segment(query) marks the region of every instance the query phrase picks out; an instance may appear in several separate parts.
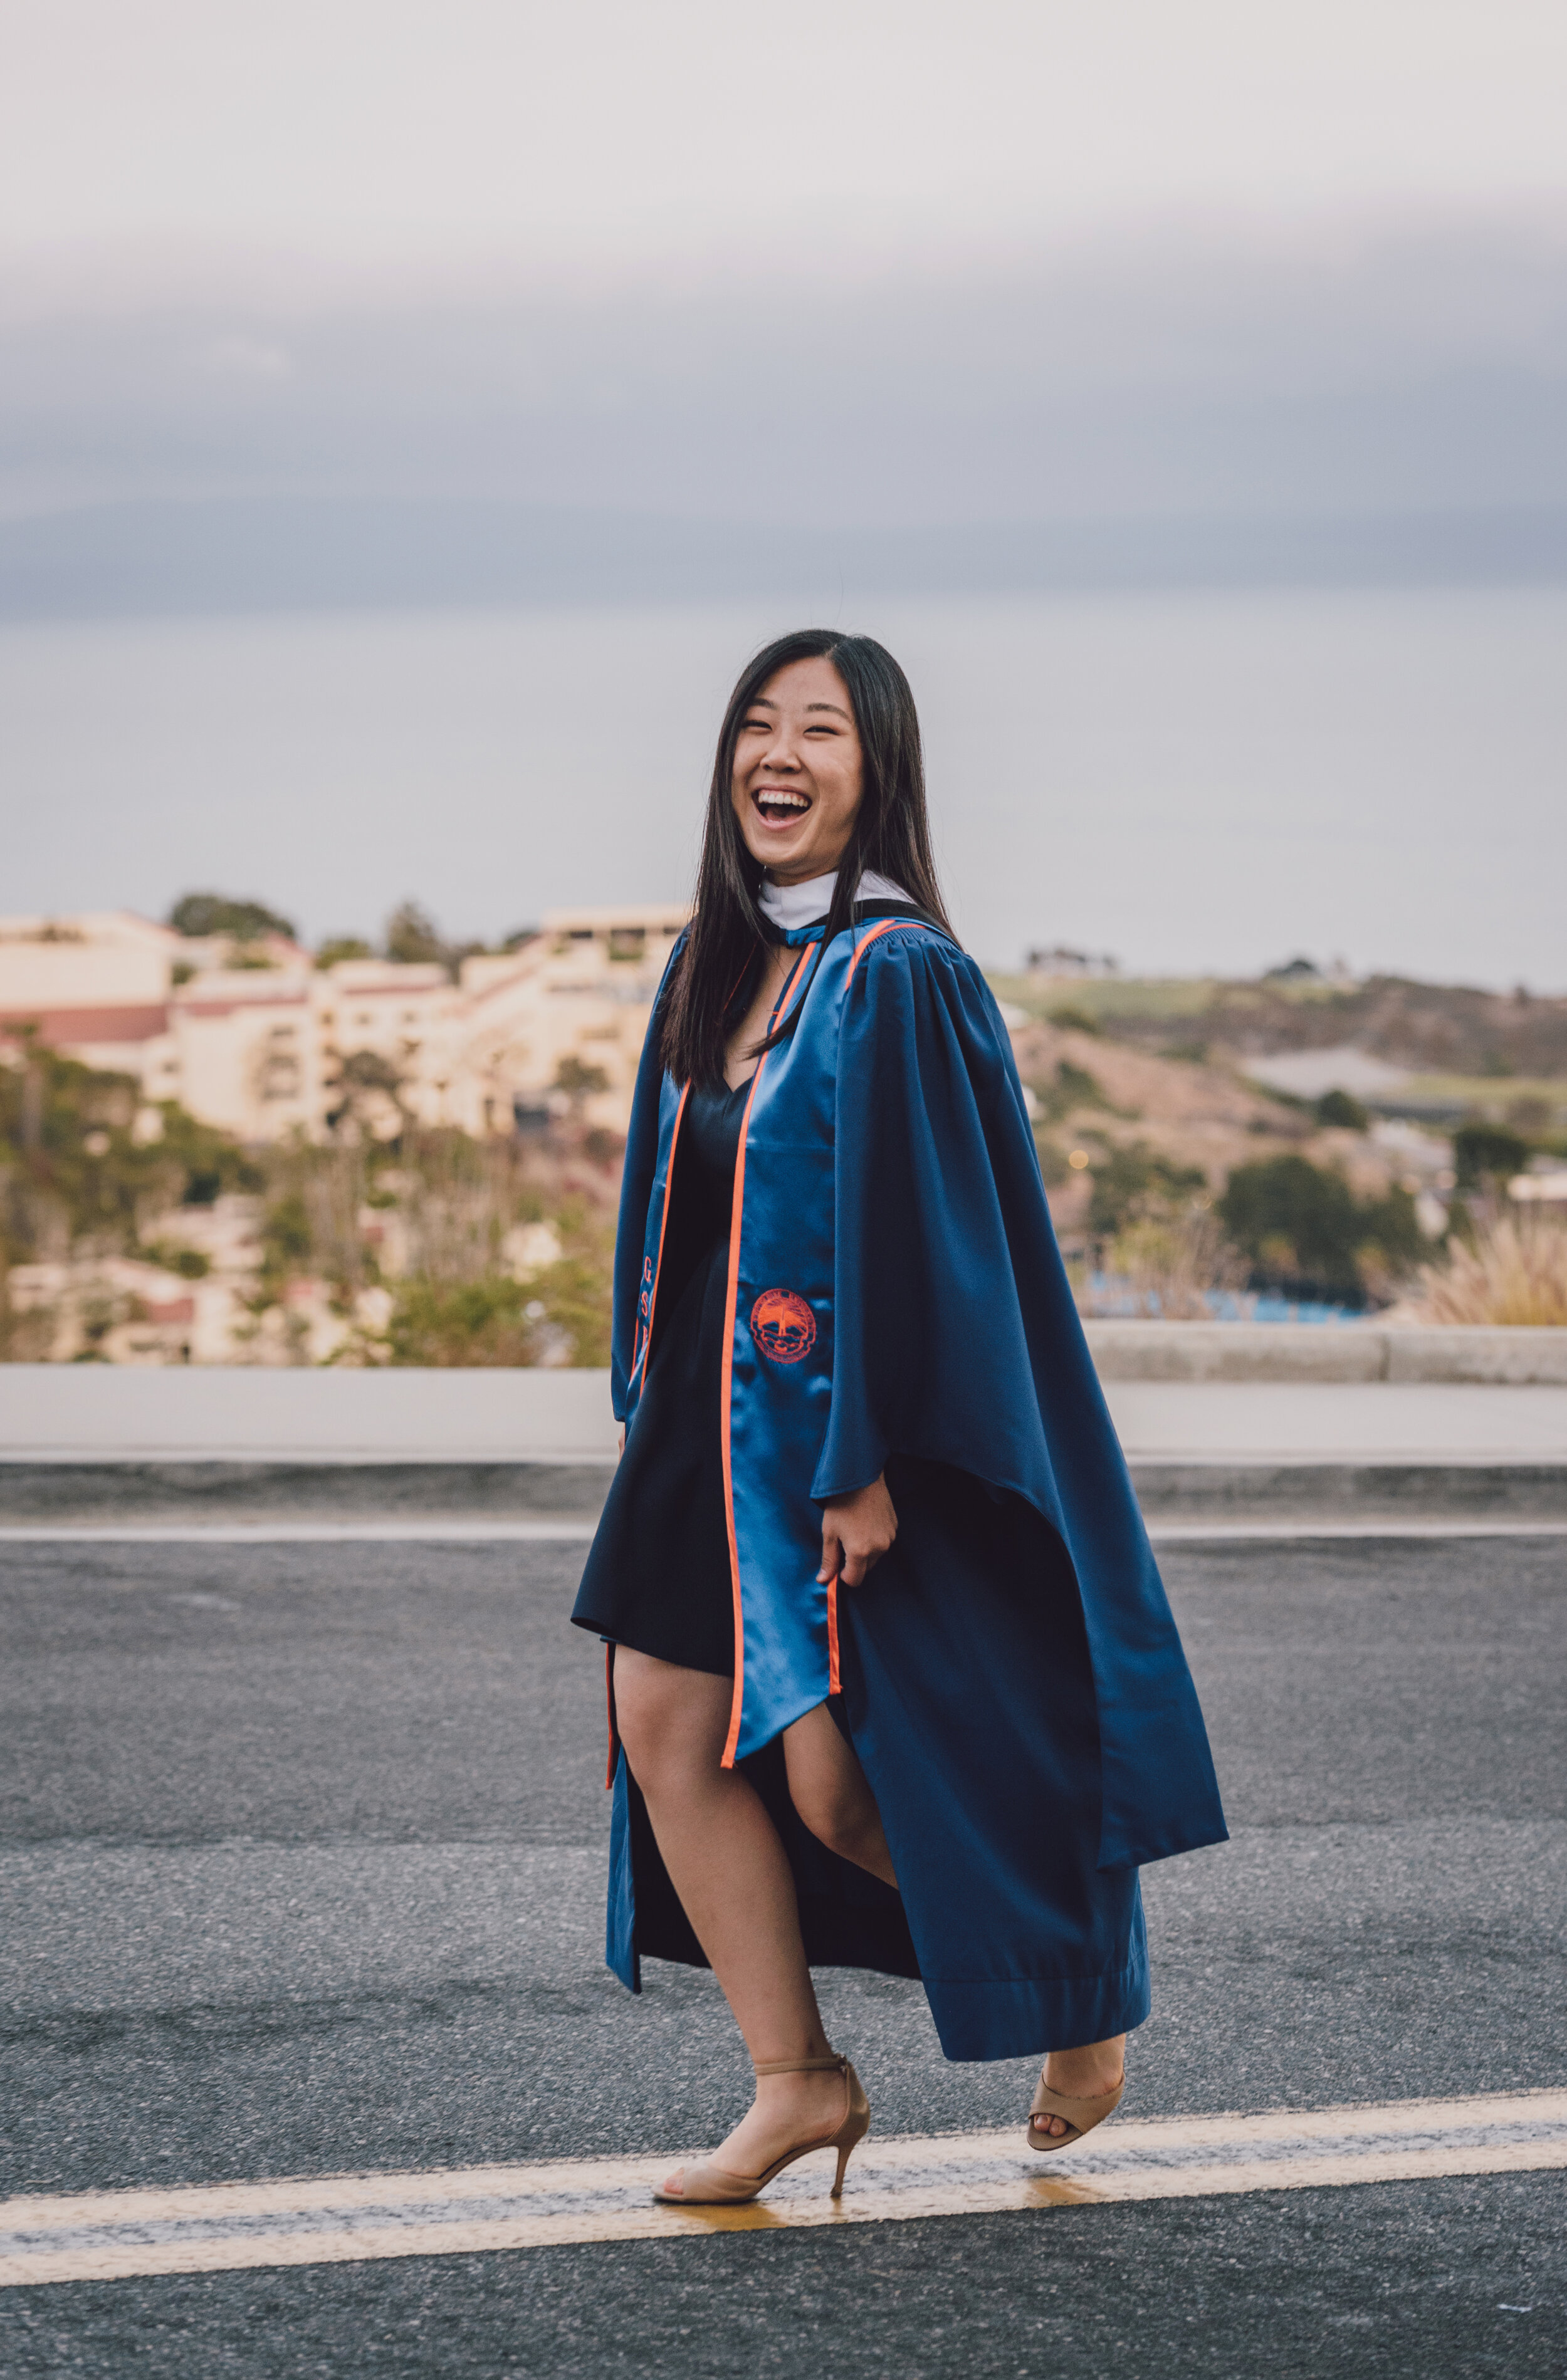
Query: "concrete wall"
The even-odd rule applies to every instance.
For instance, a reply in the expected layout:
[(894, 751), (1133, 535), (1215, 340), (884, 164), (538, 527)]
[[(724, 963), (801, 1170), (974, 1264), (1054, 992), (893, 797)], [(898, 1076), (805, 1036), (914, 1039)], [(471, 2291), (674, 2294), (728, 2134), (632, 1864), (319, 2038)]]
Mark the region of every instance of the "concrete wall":
[(1466, 1327), (1444, 1328), (1381, 1328), (1373, 1323), (1307, 1325), (1100, 1320), (1086, 1324), (1096, 1365), (1103, 1381), (1241, 1382), (1567, 1385), (1567, 1329)]
[(606, 1371), (546, 1369), (359, 1370), (278, 1367), (140, 1367), (87, 1365), (0, 1366), (0, 1456), (12, 1461), (193, 1459), (228, 1462), (613, 1460), (617, 1443)]
[[(1204, 1325), (1095, 1322), (1087, 1331), (1118, 1428), (1129, 1451), (1403, 1454), (1555, 1455), (1567, 1407), (1567, 1330), (1380, 1330), (1373, 1327)], [(0, 1461), (574, 1462), (613, 1460), (616, 1445), (607, 1372), (561, 1369), (390, 1370), (204, 1366), (137, 1367), (83, 1365), (0, 1366)]]
[[(0, 1526), (198, 1525), (476, 1527), (597, 1513), (614, 1469), (616, 1440), (606, 1372), (555, 1370), (384, 1370), (0, 1365)], [(1151, 1349), (1125, 1338), (1101, 1354), (1108, 1402), (1146, 1514), (1164, 1526), (1408, 1523), (1442, 1512), (1472, 1525), (1567, 1525), (1567, 1384), (1561, 1376), (1561, 1334), (1452, 1333), (1461, 1345), (1431, 1352), (1446, 1377), (1410, 1379), (1403, 1348), (1350, 1330), (1245, 1333), (1215, 1351), (1203, 1332), (1154, 1325)], [(1543, 1343), (1506, 1378), (1512, 1352), (1476, 1342), (1532, 1336)]]

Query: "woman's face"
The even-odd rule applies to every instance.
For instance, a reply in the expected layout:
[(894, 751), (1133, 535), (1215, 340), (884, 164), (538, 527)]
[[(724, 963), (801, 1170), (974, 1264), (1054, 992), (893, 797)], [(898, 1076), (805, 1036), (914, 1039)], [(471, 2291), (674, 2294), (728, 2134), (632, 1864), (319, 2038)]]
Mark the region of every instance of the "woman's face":
[(731, 797), (746, 846), (779, 883), (801, 882), (835, 869), (847, 845), (862, 798), (864, 761), (848, 691), (831, 660), (814, 657), (789, 663), (770, 678), (741, 721), (735, 749)]

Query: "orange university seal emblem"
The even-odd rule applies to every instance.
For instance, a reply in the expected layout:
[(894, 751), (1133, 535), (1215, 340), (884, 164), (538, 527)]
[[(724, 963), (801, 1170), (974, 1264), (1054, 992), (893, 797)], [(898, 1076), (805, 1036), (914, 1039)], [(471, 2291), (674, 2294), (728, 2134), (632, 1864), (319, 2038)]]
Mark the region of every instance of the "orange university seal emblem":
[(799, 1361), (810, 1351), (817, 1335), (817, 1322), (807, 1301), (796, 1293), (780, 1287), (762, 1292), (752, 1307), (749, 1323), (751, 1333), (761, 1352), (775, 1362), (790, 1364)]

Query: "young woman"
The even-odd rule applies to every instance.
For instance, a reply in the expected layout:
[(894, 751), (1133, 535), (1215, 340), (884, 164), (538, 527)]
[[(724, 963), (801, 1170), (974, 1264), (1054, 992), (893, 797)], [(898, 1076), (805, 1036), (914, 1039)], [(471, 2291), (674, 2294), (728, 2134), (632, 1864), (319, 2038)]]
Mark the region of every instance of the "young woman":
[(810, 631), (771, 644), (741, 674), (721, 728), (692, 924), (674, 952), (648, 1033), (628, 1136), (616, 1258), (613, 1386), (625, 1449), (572, 1616), (608, 1641), (613, 1791), (608, 1963), (635, 1992), (644, 1954), (712, 1966), (758, 2073), (755, 2104), (708, 2162), (672, 2174), (659, 2194), (677, 2204), (740, 2202), (811, 2148), (838, 2150), (834, 2192), (869, 2112), (854, 2069), (825, 2042), (810, 1965), (852, 1964), (921, 1978), (946, 2056), (969, 2060), (1047, 2053), (1026, 2138), (1055, 2150), (1111, 2113), (1123, 2091), (1124, 2035), (1149, 2009), (1138, 1866), (1226, 1835), (1196, 1694), (1055, 1245), (1021, 1086), (995, 1002), (946, 922), (930, 855), (917, 710), (899, 665), (871, 639)]

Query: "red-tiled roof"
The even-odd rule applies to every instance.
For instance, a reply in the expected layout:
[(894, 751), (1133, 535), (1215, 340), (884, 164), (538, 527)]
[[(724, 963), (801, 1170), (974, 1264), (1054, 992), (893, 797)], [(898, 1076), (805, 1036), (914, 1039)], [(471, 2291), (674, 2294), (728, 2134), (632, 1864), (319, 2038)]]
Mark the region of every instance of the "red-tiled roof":
[(133, 1043), (144, 1041), (167, 1029), (168, 1010), (164, 1004), (123, 1004), (91, 1007), (42, 1009), (8, 1009), (0, 1014), (0, 1034), (19, 1026), (34, 1026), (39, 1038), (48, 1045), (79, 1044)]
[(240, 997), (203, 998), (182, 997), (176, 1003), (182, 1015), (202, 1018), (224, 1017), (236, 1013), (281, 1006), (300, 1009), (308, 1004), (308, 994), (303, 990), (271, 991)]

